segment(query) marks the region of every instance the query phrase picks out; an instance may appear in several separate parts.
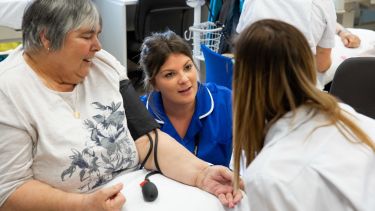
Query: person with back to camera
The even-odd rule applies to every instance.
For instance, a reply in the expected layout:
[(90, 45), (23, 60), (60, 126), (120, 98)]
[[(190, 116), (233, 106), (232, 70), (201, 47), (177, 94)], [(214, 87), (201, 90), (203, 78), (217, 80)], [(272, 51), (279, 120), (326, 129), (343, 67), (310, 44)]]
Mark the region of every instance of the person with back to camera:
[(241, 161), (245, 155), (246, 167), (242, 174), (251, 210), (305, 211), (326, 210), (335, 211), (350, 210), (375, 211), (375, 134), (375, 120), (355, 112), (350, 106), (339, 102), (332, 96), (315, 88), (317, 78), (314, 57), (303, 34), (292, 25), (276, 20), (265, 19), (256, 22), (242, 31), (235, 45), (235, 57), (233, 89), (233, 115), (234, 169), (237, 180)]
[(158, 129), (153, 119), (142, 121), (137, 112), (129, 113), (124, 107), (138, 102), (141, 106), (137, 110), (142, 110), (142, 105), (137, 96), (130, 100), (124, 97), (129, 93), (120, 93), (120, 81), (129, 84), (124, 67), (108, 53), (102, 50), (98, 37), (101, 30), (101, 17), (91, 0), (35, 0), (26, 9), (22, 22), (23, 46), (16, 49), (7, 59), (0, 63), (0, 161), (0, 210), (120, 210), (126, 199), (120, 191), (124, 185), (120, 183), (110, 187), (103, 187), (107, 183), (138, 168), (140, 162), (143, 162), (153, 140), (158, 136), (158, 154), (164, 156), (151, 156), (144, 165), (149, 170), (160, 169), (168, 177), (177, 181), (200, 188), (217, 196), (224, 205), (232, 207), (239, 202), (242, 196), (240, 192), (234, 192), (232, 185), (232, 173), (224, 166), (211, 166), (206, 162), (198, 159), (166, 134)]
[(141, 48), (140, 64), (146, 76), (144, 82), (149, 93), (141, 97), (146, 107), (156, 120), (161, 126), (161, 130), (170, 135), (198, 157), (212, 164), (228, 166), (231, 158), (232, 150), (232, 114), (231, 91), (225, 87), (210, 83), (203, 84), (198, 81), (198, 72), (192, 56), (192, 51), (188, 43), (172, 31), (168, 31), (161, 33), (155, 33), (145, 39)]

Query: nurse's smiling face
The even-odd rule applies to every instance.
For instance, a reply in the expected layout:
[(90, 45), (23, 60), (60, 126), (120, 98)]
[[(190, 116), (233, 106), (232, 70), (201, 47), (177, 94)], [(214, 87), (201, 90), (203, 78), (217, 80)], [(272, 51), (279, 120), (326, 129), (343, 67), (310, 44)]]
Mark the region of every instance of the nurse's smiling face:
[(192, 60), (187, 56), (183, 54), (178, 53), (174, 53), (169, 56), (156, 75), (154, 81), (154, 88), (161, 92), (162, 98), (164, 104), (183, 105), (195, 103), (195, 97), (197, 93), (197, 89), (198, 85), (197, 80), (197, 70)]

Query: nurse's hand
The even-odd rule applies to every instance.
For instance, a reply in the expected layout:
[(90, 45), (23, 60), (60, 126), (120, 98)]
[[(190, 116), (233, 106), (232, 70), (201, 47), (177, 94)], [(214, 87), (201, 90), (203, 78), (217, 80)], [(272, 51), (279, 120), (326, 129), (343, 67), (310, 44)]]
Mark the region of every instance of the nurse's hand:
[[(197, 178), (196, 185), (199, 188), (213, 194), (218, 197), (222, 204), (232, 209), (238, 202), (240, 202), (243, 196), (240, 190), (234, 190), (233, 185), (233, 180), (234, 176), (232, 171), (225, 167), (221, 166), (209, 166), (200, 172)], [(243, 183), (241, 180), (240, 184), (240, 188), (243, 189)]]

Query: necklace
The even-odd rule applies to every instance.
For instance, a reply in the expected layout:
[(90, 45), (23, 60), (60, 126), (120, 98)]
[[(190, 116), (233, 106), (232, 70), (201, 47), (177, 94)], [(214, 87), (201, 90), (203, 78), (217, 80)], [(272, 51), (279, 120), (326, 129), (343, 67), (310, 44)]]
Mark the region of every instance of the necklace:
[(57, 92), (55, 91), (54, 93), (59, 96), (64, 103), (62, 103), (66, 105), (64, 107), (68, 106), (68, 111), (70, 111), (70, 114), (76, 119), (80, 119), (81, 116), (79, 100), (80, 93), (78, 89), (77, 84), (75, 88), (73, 91), (69, 92)]
[(70, 108), (71, 108), (73, 115), (74, 118), (79, 119), (80, 119), (79, 98), (79, 88), (77, 83), (72, 91), (70, 92), (57, 92), (65, 103), (67, 103)]
[(77, 85), (76, 86), (74, 91), (75, 93), (75, 98), (73, 104), (73, 116), (77, 119), (81, 118), (80, 117), (80, 114), (77, 102), (78, 102), (78, 97), (79, 93), (78, 93), (79, 91)]
[[(67, 100), (67, 98), (66, 94), (62, 94), (66, 92), (61, 90), (61, 87), (57, 87), (56, 84), (51, 83), (51, 79), (45, 74), (41, 71), (39, 71), (39, 69), (32, 58), (26, 53), (25, 52), (24, 57), (26, 62), (29, 66), (31, 70), (35, 72), (37, 76), (41, 81), (47, 88), (57, 92), (61, 93), (60, 96), (64, 101), (68, 103), (72, 109), (74, 118), (79, 119), (80, 117), (80, 113), (78, 108), (78, 104), (77, 104), (79, 96), (78, 84), (73, 85), (73, 90), (74, 96), (70, 95)], [(64, 89), (66, 88), (65, 86)]]

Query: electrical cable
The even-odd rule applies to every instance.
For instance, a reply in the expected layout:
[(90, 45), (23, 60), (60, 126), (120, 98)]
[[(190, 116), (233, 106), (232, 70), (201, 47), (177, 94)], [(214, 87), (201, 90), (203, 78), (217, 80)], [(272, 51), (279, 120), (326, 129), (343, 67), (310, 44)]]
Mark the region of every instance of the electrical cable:
[(154, 155), (154, 160), (156, 168), (159, 172), (160, 173), (162, 174), (162, 172), (159, 166), (157, 155), (158, 139), (158, 133), (156, 129), (155, 131), (155, 140)]

